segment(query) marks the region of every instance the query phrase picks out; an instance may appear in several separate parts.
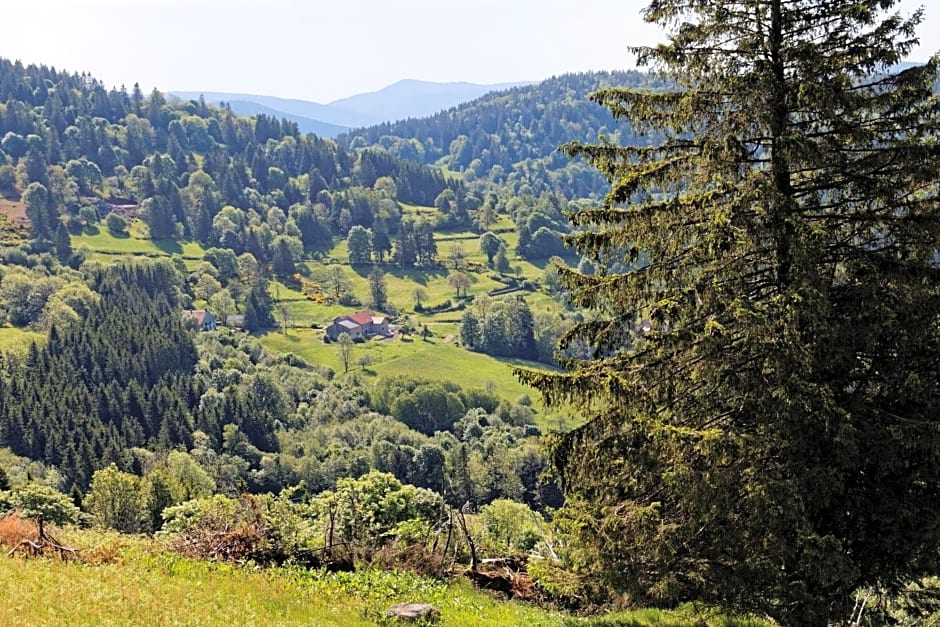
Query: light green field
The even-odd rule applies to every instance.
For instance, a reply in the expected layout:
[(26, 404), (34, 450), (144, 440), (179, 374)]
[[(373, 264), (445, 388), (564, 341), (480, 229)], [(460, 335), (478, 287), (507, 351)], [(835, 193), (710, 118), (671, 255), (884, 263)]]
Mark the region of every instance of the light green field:
[(339, 238), (332, 249), (327, 254), (327, 258), (333, 262), (348, 264), (348, 250), (347, 243), (345, 238)]
[[(270, 350), (283, 353), (294, 353), (310, 363), (329, 367), (341, 374), (343, 370), (336, 343), (327, 344), (323, 342), (323, 330), (299, 328), (288, 330), (287, 334), (277, 331), (271, 331), (261, 337), (261, 343)], [(354, 345), (353, 354), (353, 363), (357, 362), (362, 355), (368, 355), (374, 364), (364, 371), (358, 366), (351, 367), (350, 372), (362, 374), (371, 378), (377, 375), (371, 370), (378, 364), (415, 354), (426, 350), (429, 344), (419, 339), (409, 338), (403, 342), (401, 338), (386, 340), (373, 339), (364, 343)]]
[(405, 203), (399, 203), (403, 210), (403, 215), (409, 216), (413, 218), (423, 218), (432, 219), (437, 215), (438, 211), (435, 207), (412, 205)]
[(613, 614), (592, 619), (575, 618), (529, 604), (504, 600), (474, 588), (464, 579), (456, 578), (443, 582), (404, 573), (373, 570), (332, 574), (319, 571), (250, 568), (198, 561), (175, 556), (142, 539), (86, 531), (65, 533), (65, 540), (75, 546), (91, 548), (82, 555), (110, 558), (94, 563), (65, 562), (53, 559), (21, 559), (0, 555), (0, 586), (4, 591), (4, 603), (0, 604), (0, 624), (17, 625), (122, 627), (203, 626), (350, 626), (388, 624), (383, 616), (389, 606), (402, 602), (430, 603), (440, 610), (442, 626), (570, 627), (596, 625), (610, 627), (675, 627), (697, 624), (731, 627), (757, 627), (768, 623), (733, 620), (714, 614), (699, 623), (690, 605), (674, 611), (643, 610)]
[(510, 230), (515, 231), (516, 227), (515, 223), (510, 218), (507, 214), (498, 214), (496, 222), (490, 225), (490, 230), (491, 230), (497, 233), (502, 237), (505, 235), (504, 231)]
[(133, 232), (126, 236), (115, 236), (103, 227), (92, 227), (80, 235), (72, 236), (71, 240), (73, 249), (86, 247), (94, 253), (106, 255), (134, 255), (161, 256), (180, 255), (185, 260), (201, 260), (205, 252), (197, 242), (182, 242), (170, 239), (164, 240), (152, 240), (141, 237)]
[(5, 603), (0, 604), (0, 623), (8, 625), (189, 626), (376, 625), (390, 605), (401, 602), (429, 602), (441, 610), (443, 625), (562, 625), (564, 616), (519, 603), (500, 602), (462, 581), (446, 584), (392, 572), (372, 571), (336, 575), (318, 572), (250, 569), (190, 560), (165, 553), (156, 553), (135, 546), (119, 550), (117, 561), (99, 566), (40, 559), (26, 560), (0, 556), (0, 585), (4, 590)]
[[(456, 325), (428, 325), (435, 336), (426, 340), (419, 337), (396, 338), (389, 340), (371, 340), (354, 346), (350, 374), (366, 382), (375, 381), (380, 377), (401, 374), (430, 379), (454, 381), (467, 388), (492, 388), (501, 398), (512, 401), (525, 394), (537, 401), (538, 393), (519, 383), (511, 372), (512, 365), (530, 365), (537, 368), (546, 368), (542, 364), (497, 358), (463, 349), (444, 339), (448, 335), (456, 334)], [(270, 350), (283, 353), (292, 353), (313, 364), (328, 366), (341, 375), (343, 370), (336, 343), (326, 344), (322, 341), (323, 331), (308, 329), (290, 329), (286, 335), (278, 331), (272, 331), (261, 337), (262, 344)], [(366, 367), (357, 366), (358, 360), (367, 354), (372, 363)]]
[(43, 342), (45, 338), (45, 334), (15, 327), (0, 326), (0, 352), (5, 352), (23, 354), (29, 349), (29, 345), (34, 342)]
[[(511, 370), (512, 365), (525, 363), (518, 360), (506, 360), (472, 352), (438, 340), (428, 343), (417, 338), (413, 343), (425, 345), (422, 351), (388, 360), (370, 367), (380, 376), (386, 376), (402, 373), (407, 373), (430, 379), (454, 381), (467, 388), (491, 388), (502, 398), (512, 401), (525, 394), (537, 399), (538, 393), (516, 381)], [(533, 367), (545, 367), (530, 362)]]
[[(447, 282), (448, 270), (441, 267), (404, 269), (389, 265), (379, 266), (385, 274), (388, 302), (401, 312), (413, 312), (415, 303), (414, 293), (419, 288), (427, 295), (422, 304), (427, 308), (442, 304), (447, 300), (455, 301), (455, 290)], [(328, 324), (337, 316), (350, 313), (357, 308), (317, 303), (308, 299), (299, 291), (292, 289), (277, 281), (271, 281), (270, 292), (275, 301), (284, 302), (289, 309), (292, 324), (299, 327), (314, 324), (321, 326)], [(368, 276), (374, 266), (353, 266), (343, 265), (344, 271), (352, 286), (351, 291), (366, 307), (371, 298)], [(466, 292), (471, 296), (504, 287), (502, 283), (491, 279), (488, 271), (484, 273), (466, 272), (472, 283)], [(445, 320), (459, 320), (461, 312), (446, 312), (442, 314), (417, 314), (415, 319), (423, 323), (438, 322), (438, 316), (443, 316)], [(320, 276), (323, 272), (323, 265), (311, 262), (308, 266), (312, 278), (319, 281), (327, 289)]]

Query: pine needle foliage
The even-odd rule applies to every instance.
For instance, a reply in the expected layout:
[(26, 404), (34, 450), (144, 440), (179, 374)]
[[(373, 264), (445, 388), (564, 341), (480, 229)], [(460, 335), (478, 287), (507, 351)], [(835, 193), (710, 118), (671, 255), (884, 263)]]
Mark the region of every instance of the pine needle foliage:
[[(572, 214), (577, 249), (597, 262), (593, 276), (562, 267), (559, 278), (589, 315), (561, 343), (587, 342), (594, 358), (568, 362), (566, 374), (517, 373), (552, 402), (585, 408), (586, 425), (551, 440), (552, 463), (569, 497), (556, 522), (567, 534), (570, 564), (612, 590), (665, 605), (689, 598), (734, 610), (762, 613), (787, 624), (813, 625), (848, 618), (856, 588), (873, 586), (890, 591), (936, 569), (940, 535), (940, 327), (940, 288), (936, 258), (940, 218), (937, 189), (937, 56), (925, 65), (896, 70), (915, 44), (921, 13), (900, 15), (893, 0), (653, 0), (643, 16), (671, 33), (666, 44), (633, 51), (676, 86), (662, 91), (606, 89), (591, 96), (655, 145), (571, 144), (566, 151), (589, 160), (612, 184), (602, 206)], [(630, 272), (613, 271), (613, 262), (633, 264)]]

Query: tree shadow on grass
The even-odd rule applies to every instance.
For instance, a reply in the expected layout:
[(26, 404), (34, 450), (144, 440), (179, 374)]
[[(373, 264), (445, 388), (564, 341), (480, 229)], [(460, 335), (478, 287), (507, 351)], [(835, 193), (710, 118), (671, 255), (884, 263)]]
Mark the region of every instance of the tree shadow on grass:
[(442, 265), (438, 265), (426, 267), (402, 268), (396, 265), (390, 264), (350, 264), (350, 266), (355, 273), (365, 279), (376, 267), (386, 274), (401, 280), (406, 280), (422, 286), (427, 286), (430, 280), (435, 280), (448, 274), (447, 268)]
[(175, 240), (171, 239), (164, 239), (160, 240), (152, 240), (155, 246), (161, 251), (167, 254), (173, 255), (174, 254), (182, 254), (183, 250), (182, 246)]
[[(580, 262), (580, 257), (572, 252), (570, 250), (565, 256), (558, 256), (563, 260), (565, 264), (571, 267), (577, 267)], [(543, 271), (550, 265), (550, 258), (540, 258), (538, 259), (533, 259), (527, 260), (530, 264)]]

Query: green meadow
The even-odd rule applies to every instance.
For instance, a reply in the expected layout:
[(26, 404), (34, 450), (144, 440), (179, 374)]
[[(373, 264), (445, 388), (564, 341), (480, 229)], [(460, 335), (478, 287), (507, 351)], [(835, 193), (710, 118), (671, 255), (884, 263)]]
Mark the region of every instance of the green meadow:
[(204, 626), (357, 626), (389, 624), (384, 614), (391, 605), (403, 602), (429, 603), (439, 609), (443, 626), (487, 626), (568, 627), (596, 625), (610, 627), (677, 627), (694, 624), (734, 627), (760, 627), (765, 622), (734, 620), (715, 615), (699, 619), (690, 605), (673, 611), (647, 610), (629, 611), (590, 618), (577, 618), (522, 602), (512, 601), (473, 588), (465, 579), (457, 577), (442, 581), (397, 571), (363, 570), (352, 573), (330, 573), (289, 568), (264, 568), (214, 563), (184, 558), (167, 551), (154, 540), (93, 531), (67, 531), (62, 534), (71, 545), (81, 547), (85, 561), (63, 561), (48, 558), (26, 559), (0, 555), (0, 586), (4, 591), (4, 603), (0, 605), (0, 624), (17, 625), (121, 627)]
[(86, 248), (92, 252), (101, 255), (127, 255), (166, 256), (179, 255), (185, 260), (202, 260), (204, 253), (203, 248), (196, 242), (177, 241), (172, 239), (154, 240), (143, 237), (138, 230), (133, 228), (125, 235), (114, 235), (103, 227), (94, 226), (85, 229), (82, 234), (71, 236), (72, 249)]
[(282, 569), (260, 570), (192, 560), (130, 546), (120, 550), (114, 562), (98, 565), (0, 557), (0, 581), (6, 600), (0, 607), (0, 623), (8, 625), (39, 625), (152, 626), (175, 625), (201, 626), (222, 625), (259, 626), (288, 625), (374, 625), (380, 622), (388, 606), (401, 602), (430, 602), (440, 609), (444, 625), (563, 625), (564, 616), (519, 603), (501, 602), (459, 581), (449, 584), (389, 571), (365, 571), (349, 574), (332, 574)]
[[(455, 290), (446, 282), (452, 269), (442, 266), (430, 268), (401, 268), (386, 264), (380, 266), (385, 275), (388, 302), (400, 313), (399, 323), (407, 323), (417, 330), (427, 327), (430, 336), (424, 340), (420, 334), (381, 341), (374, 340), (355, 346), (351, 375), (369, 383), (383, 376), (405, 373), (424, 378), (453, 380), (467, 387), (488, 387), (510, 402), (527, 393), (541, 406), (535, 394), (516, 380), (511, 371), (514, 362), (464, 350), (456, 342), (462, 312), (458, 310), (418, 313), (414, 311), (418, 292), (424, 308), (433, 308), (449, 301), (457, 305)], [(341, 374), (342, 368), (335, 345), (322, 343), (323, 329), (336, 317), (364, 307), (371, 299), (368, 277), (373, 265), (348, 265), (346, 240), (338, 239), (323, 261), (306, 261), (301, 271), (307, 279), (319, 283), (324, 291), (329, 291), (327, 267), (334, 262), (341, 265), (352, 293), (364, 305), (350, 307), (310, 300), (302, 292), (276, 280), (271, 281), (269, 291), (276, 304), (274, 314), (279, 324), (286, 322), (288, 327), (286, 335), (278, 328), (262, 336), (262, 342), (269, 350), (296, 354), (311, 363), (324, 365)], [(116, 236), (102, 226), (89, 227), (81, 234), (72, 237), (72, 248), (86, 250), (91, 257), (105, 261), (126, 255), (181, 257), (190, 269), (204, 257), (204, 250), (198, 243), (147, 239), (145, 228), (139, 220), (131, 224), (127, 235)], [(462, 248), (467, 263), (481, 266), (483, 271), (462, 270), (472, 281), (467, 293), (470, 297), (506, 287), (505, 283), (494, 279), (492, 270), (484, 267), (486, 259), (479, 247), (479, 234), (469, 230), (443, 230), (435, 234), (440, 258), (446, 267), (451, 248), (456, 244)], [(0, 329), (0, 348), (22, 349), (40, 334), (12, 329)], [(519, 279), (540, 280), (547, 262), (534, 263), (513, 259), (511, 264)], [(521, 291), (535, 314), (541, 311), (557, 312), (558, 304), (545, 293)], [(519, 239), (507, 217), (500, 216), (499, 234), (512, 249)], [(433, 208), (407, 205), (403, 210), (415, 216), (431, 216), (437, 211)], [(560, 427), (559, 416), (539, 416), (540, 426)]]
[[(527, 394), (539, 410), (537, 420), (541, 428), (559, 428), (570, 424), (570, 420), (558, 414), (543, 415), (538, 394), (518, 381), (512, 373), (513, 366), (529, 366), (545, 370), (546, 365), (520, 360), (497, 358), (463, 349), (454, 344), (452, 337), (438, 335), (427, 339), (417, 336), (397, 337), (393, 339), (373, 339), (354, 346), (349, 376), (369, 386), (381, 377), (403, 374), (434, 380), (453, 381), (466, 388), (476, 387), (490, 389), (503, 399), (513, 401)], [(310, 363), (331, 368), (340, 376), (344, 373), (336, 343), (325, 344), (322, 330), (297, 328), (286, 332), (272, 331), (260, 337), (262, 344), (270, 350), (282, 353), (293, 353)], [(363, 365), (359, 363), (364, 356), (368, 363)]]

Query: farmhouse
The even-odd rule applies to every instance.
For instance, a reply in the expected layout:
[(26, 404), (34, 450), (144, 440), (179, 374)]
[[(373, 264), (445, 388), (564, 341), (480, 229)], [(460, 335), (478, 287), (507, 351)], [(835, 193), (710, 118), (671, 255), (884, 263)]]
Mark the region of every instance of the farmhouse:
[(191, 324), (201, 331), (211, 331), (216, 329), (217, 325), (217, 320), (213, 314), (203, 309), (195, 310), (188, 310), (184, 309), (182, 313), (184, 324)]
[(371, 310), (363, 310), (350, 315), (346, 315), (335, 318), (330, 326), (326, 328), (326, 334), (330, 339), (335, 340), (343, 333), (347, 333), (352, 339), (369, 337), (376, 335), (390, 336), (388, 316), (377, 315)]

